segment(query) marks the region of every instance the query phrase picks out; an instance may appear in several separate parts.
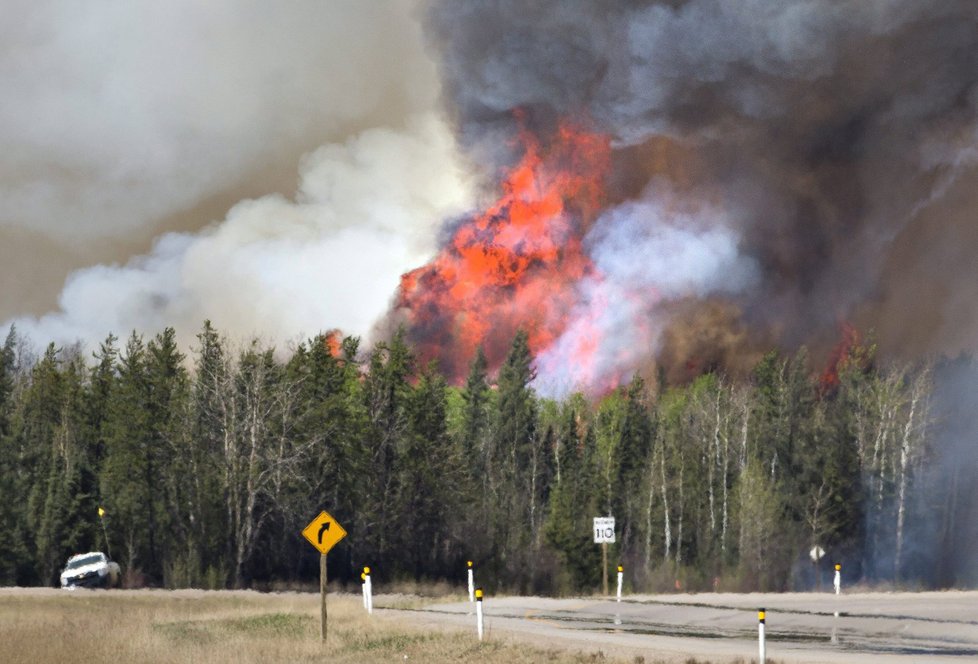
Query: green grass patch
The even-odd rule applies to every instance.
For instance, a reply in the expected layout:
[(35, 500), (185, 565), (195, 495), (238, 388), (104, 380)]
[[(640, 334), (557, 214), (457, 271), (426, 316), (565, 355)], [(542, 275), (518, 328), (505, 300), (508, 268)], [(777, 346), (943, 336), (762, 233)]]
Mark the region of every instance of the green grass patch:
[(406, 649), (435, 640), (441, 635), (425, 633), (390, 632), (374, 634), (366, 634), (361, 632), (345, 631), (343, 638), (345, 645), (344, 649), (350, 651), (385, 651), (400, 652)]
[(198, 645), (203, 645), (211, 643), (218, 639), (220, 635), (210, 625), (211, 621), (176, 621), (178, 622), (158, 623), (153, 625), (154, 631), (158, 631), (174, 642)]
[(285, 637), (302, 635), (311, 629), (313, 621), (309, 616), (280, 612), (262, 614), (241, 618), (221, 621), (227, 630), (237, 632), (244, 632), (253, 634), (257, 636), (281, 636)]
[(227, 619), (189, 620), (155, 624), (154, 628), (174, 640), (199, 644), (207, 643), (234, 635), (245, 635), (257, 638), (280, 637), (285, 638), (305, 636), (310, 632), (313, 620), (308, 616), (279, 612)]

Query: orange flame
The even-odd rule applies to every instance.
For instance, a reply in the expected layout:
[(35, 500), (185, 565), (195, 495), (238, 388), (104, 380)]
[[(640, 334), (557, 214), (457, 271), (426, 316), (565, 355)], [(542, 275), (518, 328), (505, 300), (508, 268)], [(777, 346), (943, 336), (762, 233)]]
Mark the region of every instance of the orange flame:
[(845, 369), (853, 354), (861, 343), (861, 336), (858, 330), (848, 322), (842, 322), (840, 326), (841, 338), (830, 354), (829, 360), (820, 378), (820, 389), (823, 394), (834, 392), (840, 383), (840, 372)]
[(335, 358), (339, 358), (342, 351), (342, 332), (337, 329), (332, 329), (325, 333), (322, 338), (322, 342), (325, 348), (330, 355)]
[(431, 262), (402, 276), (397, 305), (407, 316), (411, 341), (422, 360), (438, 359), (442, 372), (461, 379), (478, 346), (483, 346), (491, 367), (500, 364), (518, 328), (527, 331), (531, 350), (536, 353), (552, 344), (565, 328), (575, 301), (574, 285), (595, 269), (581, 247), (583, 232), (603, 202), (603, 180), (610, 162), (609, 138), (563, 123), (545, 146), (524, 127), (519, 134), (524, 156), (502, 181), (500, 198), (482, 213), (462, 221), (447, 244)]

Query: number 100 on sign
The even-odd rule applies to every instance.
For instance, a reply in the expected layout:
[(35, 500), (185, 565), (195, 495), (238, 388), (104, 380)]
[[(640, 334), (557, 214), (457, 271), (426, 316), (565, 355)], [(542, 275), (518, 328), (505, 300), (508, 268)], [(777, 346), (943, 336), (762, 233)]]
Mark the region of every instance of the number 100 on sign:
[(615, 521), (614, 517), (595, 517), (593, 521), (594, 543), (615, 543)]

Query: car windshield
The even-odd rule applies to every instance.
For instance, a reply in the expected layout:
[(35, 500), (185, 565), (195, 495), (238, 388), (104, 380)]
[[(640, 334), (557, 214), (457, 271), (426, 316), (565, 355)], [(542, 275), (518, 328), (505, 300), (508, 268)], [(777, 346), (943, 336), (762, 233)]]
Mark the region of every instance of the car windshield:
[(96, 563), (102, 562), (103, 558), (102, 554), (95, 554), (87, 556), (71, 560), (68, 564), (66, 569), (74, 569)]

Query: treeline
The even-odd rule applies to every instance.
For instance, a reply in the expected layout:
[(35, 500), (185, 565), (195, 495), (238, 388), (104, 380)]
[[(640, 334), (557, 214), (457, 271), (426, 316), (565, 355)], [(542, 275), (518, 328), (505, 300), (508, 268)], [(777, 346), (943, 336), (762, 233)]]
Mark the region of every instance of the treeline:
[[(480, 352), (463, 387), (450, 387), (434, 366), (418, 366), (401, 333), (365, 352), (356, 338), (315, 337), (283, 356), (257, 340), (235, 348), (207, 323), (189, 358), (180, 352), (171, 328), (148, 340), (134, 333), (123, 345), (111, 335), (90, 358), (75, 347), (50, 346), (36, 358), (11, 329), (0, 354), (0, 583), (53, 584), (68, 555), (106, 547), (122, 565), (127, 583), (183, 587), (261, 587), (316, 578), (319, 555), (300, 537), (300, 529), (323, 508), (331, 512), (350, 532), (329, 556), (331, 578), (353, 580), (367, 563), (380, 579), (462, 580), (466, 559), (474, 560), (487, 588), (539, 593), (590, 591), (600, 586), (601, 549), (592, 542), (592, 517), (614, 515), (619, 533), (609, 558), (625, 565), (629, 585), (638, 590), (786, 590), (812, 587), (840, 561), (847, 579), (938, 586), (978, 583), (974, 560), (951, 555), (973, 532), (974, 454), (955, 464), (941, 431), (949, 428), (935, 405), (935, 375), (975, 375), (971, 360), (914, 368), (877, 365), (871, 347), (851, 347), (828, 378), (814, 373), (804, 350), (790, 358), (771, 352), (746, 381), (708, 374), (685, 386), (648, 385), (638, 378), (595, 403), (578, 394), (558, 402), (535, 395), (533, 363), (525, 334), (518, 334), (499, 373), (491, 376)], [(815, 546), (827, 551), (818, 567), (808, 555)]]

